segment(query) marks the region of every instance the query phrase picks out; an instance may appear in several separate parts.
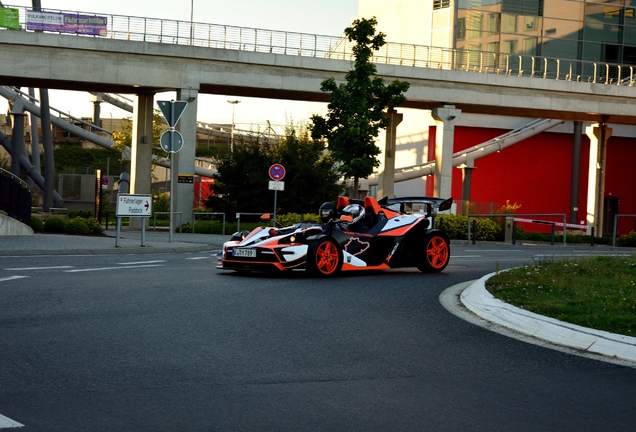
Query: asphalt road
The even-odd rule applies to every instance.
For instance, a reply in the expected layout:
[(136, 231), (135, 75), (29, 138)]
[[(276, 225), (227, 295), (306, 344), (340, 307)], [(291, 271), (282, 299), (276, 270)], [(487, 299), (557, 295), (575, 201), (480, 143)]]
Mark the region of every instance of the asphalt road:
[(422, 274), (415, 270), (355, 274), (332, 279), (309, 279), (298, 273), (282, 276), (256, 274), (247, 276), (215, 270), (213, 252), (171, 254), (25, 257), (0, 257), (0, 415), (25, 426), (20, 431), (459, 431), (632, 431), (636, 394), (636, 369), (588, 359), (516, 340), (474, 325), (455, 316), (442, 307), (438, 297), (447, 288), (499, 269), (517, 266), (543, 255), (580, 253), (558, 247), (536, 248), (479, 247), (453, 246), (453, 260), (442, 274)]

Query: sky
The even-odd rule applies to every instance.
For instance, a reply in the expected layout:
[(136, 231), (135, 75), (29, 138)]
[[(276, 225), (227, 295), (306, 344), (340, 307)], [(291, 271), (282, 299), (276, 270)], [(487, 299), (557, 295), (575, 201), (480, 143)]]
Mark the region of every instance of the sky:
[[(146, 0), (39, 0), (43, 9), (73, 11), (177, 20), (198, 22), (334, 36), (339, 36), (357, 15), (359, 0)], [(233, 107), (235, 124), (240, 128), (267, 123), (268, 119), (272, 124), (286, 124), (290, 121), (298, 122), (307, 119), (313, 114), (324, 114), (324, 104), (231, 97), (223, 95), (200, 95), (198, 103), (198, 121), (227, 124), (231, 123)], [(77, 117), (92, 117), (91, 95), (84, 92), (66, 92), (50, 90), (49, 96), (51, 106)], [(106, 104), (101, 104), (101, 118), (129, 118), (132, 114)], [(32, 0), (2, 0), (4, 6), (32, 7)], [(174, 99), (174, 93), (167, 95), (157, 95), (156, 100)], [(235, 105), (227, 104), (229, 99), (242, 101)]]

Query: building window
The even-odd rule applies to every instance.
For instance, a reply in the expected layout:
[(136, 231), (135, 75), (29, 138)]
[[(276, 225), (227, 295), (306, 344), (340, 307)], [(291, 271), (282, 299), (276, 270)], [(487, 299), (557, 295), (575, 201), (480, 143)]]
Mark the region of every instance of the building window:
[(450, 7), (450, 0), (433, 0), (433, 10), (436, 10), (448, 8)]

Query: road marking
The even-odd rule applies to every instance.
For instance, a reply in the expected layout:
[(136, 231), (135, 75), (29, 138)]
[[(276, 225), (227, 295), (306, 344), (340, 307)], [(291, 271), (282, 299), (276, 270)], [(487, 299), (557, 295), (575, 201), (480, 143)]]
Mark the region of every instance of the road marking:
[(26, 278), (29, 276), (9, 276), (11, 277), (1, 278), (0, 277), (0, 282), (8, 281), (17, 279)]
[(205, 257), (195, 257), (187, 258), (185, 259), (192, 260), (199, 260), (208, 259), (211, 257), (207, 257), (207, 256)]
[(50, 266), (46, 267), (32, 267), (12, 268), (6, 268), (3, 270), (10, 271), (17, 271), (36, 270), (40, 270), (57, 269), (72, 268), (75, 266)]
[(0, 428), (15, 428), (24, 427), (24, 425), (4, 416), (0, 414)]
[(81, 269), (67, 270), (64, 272), (69, 272), (73, 273), (78, 272), (101, 271), (108, 270), (120, 270), (123, 268), (138, 268), (157, 267), (164, 266), (160, 264), (150, 264), (148, 265), (134, 265), (122, 267), (109, 267), (93, 268)]
[(130, 262), (118, 263), (116, 264), (127, 266), (145, 264), (149, 264), (162, 263), (167, 262), (164, 260), (156, 260), (152, 261), (148, 261), (136, 262)]

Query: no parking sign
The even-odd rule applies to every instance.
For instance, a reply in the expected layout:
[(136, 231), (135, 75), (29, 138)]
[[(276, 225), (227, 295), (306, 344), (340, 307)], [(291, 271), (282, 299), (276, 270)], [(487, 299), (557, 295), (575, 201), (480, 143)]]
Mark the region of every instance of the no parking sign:
[(283, 179), (285, 175), (285, 171), (284, 167), (280, 164), (277, 163), (272, 165), (269, 169), (269, 174), (271, 179), (277, 181), (279, 181)]

